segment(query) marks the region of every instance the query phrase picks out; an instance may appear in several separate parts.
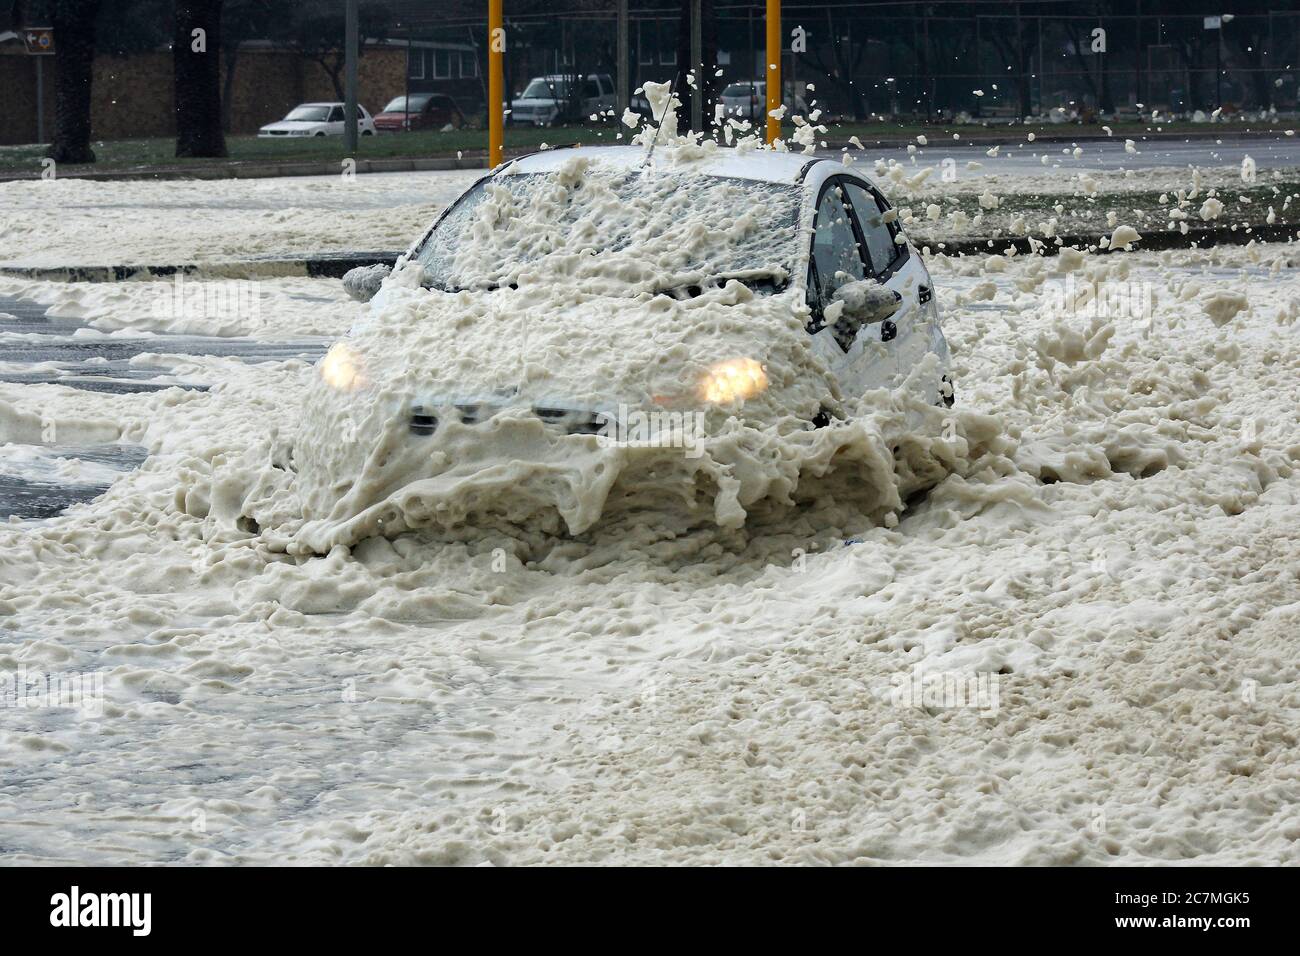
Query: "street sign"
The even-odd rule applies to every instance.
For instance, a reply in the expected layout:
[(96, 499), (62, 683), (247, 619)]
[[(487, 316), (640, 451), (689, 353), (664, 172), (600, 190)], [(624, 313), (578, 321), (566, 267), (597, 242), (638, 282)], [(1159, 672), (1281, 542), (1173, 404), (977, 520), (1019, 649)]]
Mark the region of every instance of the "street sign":
[(27, 54), (32, 55), (55, 55), (54, 33), (52, 27), (27, 27), (22, 31)]

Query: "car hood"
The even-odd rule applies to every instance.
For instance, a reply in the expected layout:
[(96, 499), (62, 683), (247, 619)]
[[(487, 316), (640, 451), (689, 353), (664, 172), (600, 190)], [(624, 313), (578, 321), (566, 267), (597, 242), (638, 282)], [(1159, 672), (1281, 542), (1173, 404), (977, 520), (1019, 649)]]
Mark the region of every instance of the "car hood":
[[(348, 338), (334, 347), (313, 377), (295, 450), (308, 550), (319, 551), (372, 534), (457, 521), (496, 505), (514, 519), (542, 511), (557, 513), (570, 533), (580, 533), (600, 518), (612, 488), (637, 484), (645, 475), (708, 495), (718, 523), (740, 524), (748, 504), (768, 495), (787, 495), (806, 456), (780, 449), (793, 436), (805, 435), (823, 404), (836, 401), (833, 380), (809, 346), (795, 292), (761, 296), (736, 281), (681, 301), (665, 295), (629, 297), (573, 294), (562, 282), (546, 287), (451, 293), (421, 289), (415, 267), (398, 267)], [(638, 410), (675, 414), (682, 425), (681, 441), (664, 431), (662, 445), (611, 442), (589, 433), (598, 413), (626, 418)], [(766, 385), (742, 401), (709, 402), (704, 388), (727, 362), (760, 369)]]
[[(302, 520), (283, 540), (287, 551), (307, 555), (420, 529), (481, 537), (488, 531), (562, 538), (586, 533), (598, 524), (615, 529), (647, 522), (671, 535), (705, 523), (738, 529), (754, 511), (831, 501), (859, 519), (885, 523), (911, 495), (977, 460), (998, 432), (986, 422), (953, 442), (942, 438), (948, 414), (907, 392), (879, 389), (844, 405), (852, 413), (815, 428), (812, 421), (821, 407), (841, 398), (809, 344), (793, 291), (761, 297), (735, 282), (690, 299), (577, 297), (522, 288), (481, 294), (429, 292), (400, 267), (373, 301), (367, 317), (313, 369), (292, 459)], [(716, 363), (739, 358), (760, 360), (768, 386), (743, 402), (709, 403), (697, 385)], [(618, 427), (591, 434), (595, 410), (614, 417)]]
[(325, 127), (327, 123), (320, 121), (280, 121), (260, 127), (261, 131), (283, 130), (286, 131), (309, 131)]

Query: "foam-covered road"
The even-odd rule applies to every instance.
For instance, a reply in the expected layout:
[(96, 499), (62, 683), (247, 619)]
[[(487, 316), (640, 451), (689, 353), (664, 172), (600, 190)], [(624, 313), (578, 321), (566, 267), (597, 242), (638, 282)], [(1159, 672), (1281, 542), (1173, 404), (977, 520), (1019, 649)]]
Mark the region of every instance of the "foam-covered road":
[[(739, 530), (696, 526), (671, 535), (647, 512), (573, 538), (542, 527), (378, 536), (316, 556), (295, 554), (273, 530), (291, 524), (294, 451), (315, 356), (361, 314), (333, 280), (101, 284), (0, 281), (0, 481), (82, 489), (0, 525), (0, 675), (82, 680), (80, 706), (20, 706), (0, 699), (0, 862), (146, 863), (957, 862), (1061, 864), (1297, 863), (1300, 823), (1296, 729), (1300, 708), (1300, 277), (1294, 245), (1197, 251), (929, 260), (955, 361), (954, 471), (879, 526), (829, 498), (754, 512)], [(232, 183), (186, 184), (154, 228), (123, 239), (140, 256), (220, 247), (237, 218), (185, 212), (222, 205)], [(438, 205), (433, 197), (391, 222), (359, 217), (347, 233), (360, 246), (402, 245)], [(66, 257), (73, 247), (33, 233), (21, 255)], [(285, 504), (260, 527), (241, 509), (251, 498)], [(429, 178), (417, 173), (391, 186), (417, 199)], [(285, 227), (305, 237), (315, 217), (284, 214)], [(84, 261), (119, 254), (92, 235)], [(8, 197), (47, 185), (5, 184)]]

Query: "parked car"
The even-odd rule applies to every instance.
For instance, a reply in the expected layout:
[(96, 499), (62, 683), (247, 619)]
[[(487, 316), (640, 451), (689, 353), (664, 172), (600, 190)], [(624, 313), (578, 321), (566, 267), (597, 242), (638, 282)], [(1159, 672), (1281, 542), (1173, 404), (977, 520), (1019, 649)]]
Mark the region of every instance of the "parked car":
[(531, 78), (520, 96), (512, 101), (508, 119), (511, 123), (549, 126), (558, 121), (582, 120), (593, 114), (613, 109), (615, 105), (615, 86), (609, 74), (588, 74), (581, 82), (581, 89), (574, 91), (569, 86), (575, 77), (557, 74)]
[[(725, 87), (718, 100), (724, 109), (724, 118), (735, 118), (765, 123), (767, 113), (766, 98), (766, 82), (762, 80), (731, 83)], [(803, 114), (807, 112), (807, 105), (802, 97), (787, 91), (782, 103), (787, 107), (787, 114), (794, 113)]]
[(392, 99), (374, 119), (374, 125), (381, 132), (396, 132), (419, 129), (431, 129), (440, 130), (450, 126), (458, 130), (465, 124), (464, 114), (453, 98), (445, 94), (429, 93), (415, 93), (408, 96), (399, 96)]
[[(290, 136), (323, 136), (344, 134), (345, 103), (339, 102), (312, 102), (298, 105), (286, 115), (284, 119), (261, 127), (258, 134), (259, 138)], [(359, 114), (358, 125), (360, 135), (373, 135), (375, 131), (375, 122), (364, 106), (358, 105)]]

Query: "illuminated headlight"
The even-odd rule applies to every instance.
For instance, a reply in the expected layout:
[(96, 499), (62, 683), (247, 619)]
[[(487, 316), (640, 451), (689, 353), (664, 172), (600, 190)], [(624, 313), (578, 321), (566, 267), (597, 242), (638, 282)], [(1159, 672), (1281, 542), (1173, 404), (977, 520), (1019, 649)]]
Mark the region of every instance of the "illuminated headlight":
[(320, 365), (320, 373), (323, 380), (331, 387), (343, 391), (354, 391), (364, 385), (365, 381), (361, 369), (361, 359), (359, 353), (346, 343), (340, 342), (331, 347)]
[(724, 405), (751, 398), (765, 391), (768, 385), (768, 378), (762, 363), (750, 358), (735, 358), (718, 363), (711, 367), (701, 381), (699, 392), (701, 399), (712, 403)]

